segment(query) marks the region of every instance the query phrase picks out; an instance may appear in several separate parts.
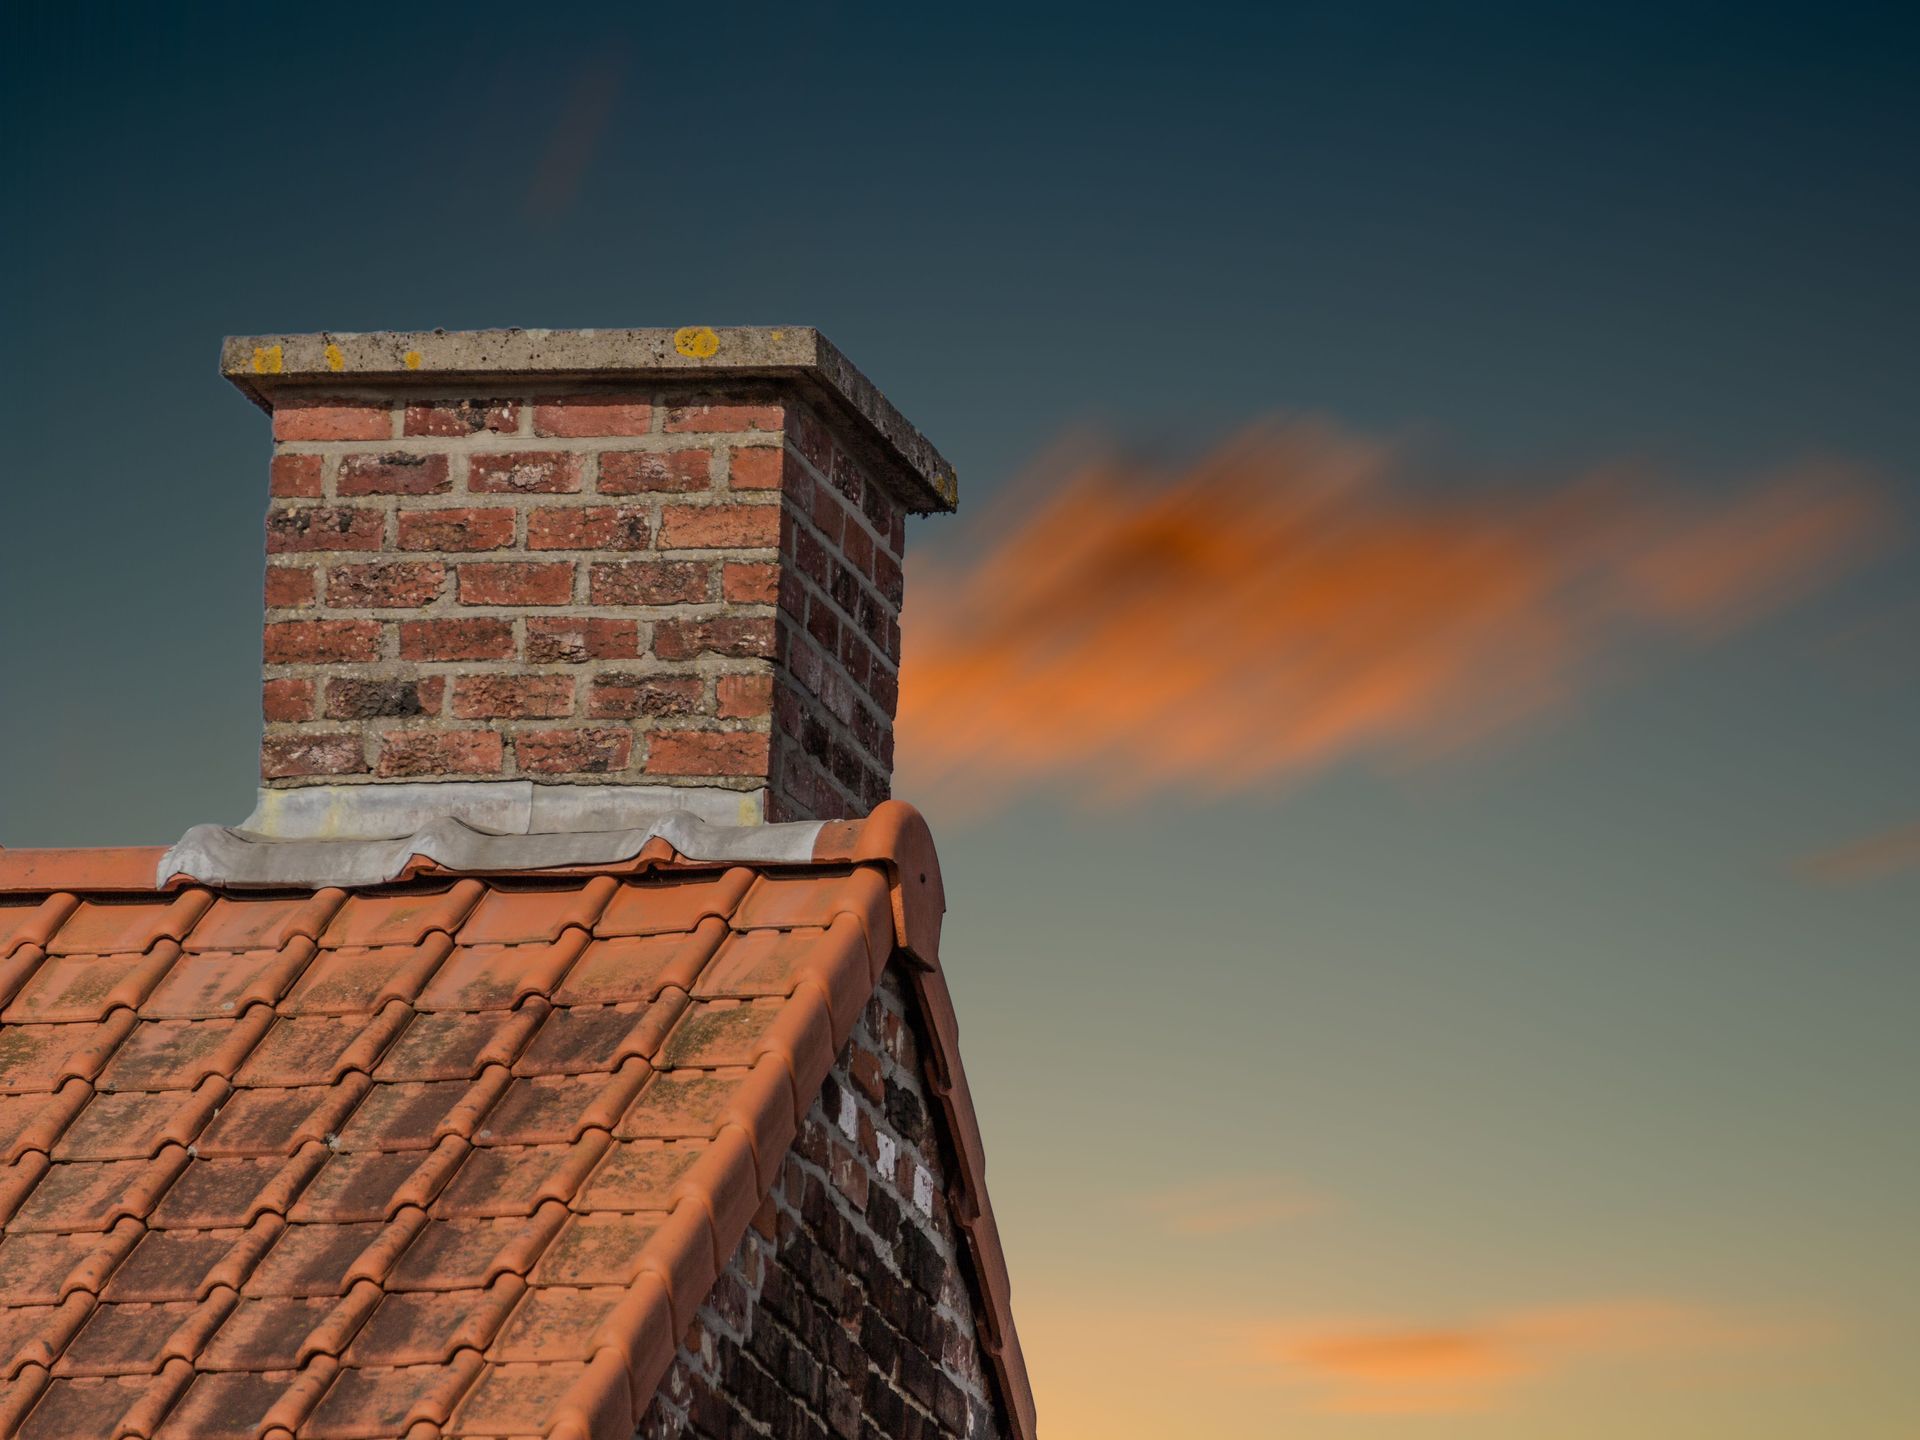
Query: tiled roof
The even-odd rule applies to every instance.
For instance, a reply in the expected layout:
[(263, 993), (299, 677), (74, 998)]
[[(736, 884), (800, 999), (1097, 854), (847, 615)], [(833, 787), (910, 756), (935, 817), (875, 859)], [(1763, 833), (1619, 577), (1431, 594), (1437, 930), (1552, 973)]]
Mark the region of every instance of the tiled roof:
[(659, 840), (622, 865), (514, 875), (451, 875), (430, 865), (389, 886), (265, 894), (151, 886), (158, 850), (0, 852), (0, 1218), (0, 1434), (26, 1437), (564, 1437), (629, 1437), (687, 1328), (778, 1175), (783, 1155), (890, 958), (906, 961), (931, 1042), (929, 1076), (953, 1149), (953, 1207), (975, 1265), (985, 1350), (1018, 1435), (1032, 1434), (1032, 1413), (937, 948), (942, 891), (930, 839), (911, 807), (890, 802), (866, 821), (826, 826), (809, 865), (695, 866)]

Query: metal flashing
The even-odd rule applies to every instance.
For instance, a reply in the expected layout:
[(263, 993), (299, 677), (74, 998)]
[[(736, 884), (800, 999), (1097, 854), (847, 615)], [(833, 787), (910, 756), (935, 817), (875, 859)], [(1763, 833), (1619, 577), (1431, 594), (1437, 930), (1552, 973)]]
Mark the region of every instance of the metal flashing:
[(576, 831), (609, 832), (644, 827), (665, 813), (683, 812), (718, 826), (752, 826), (765, 820), (765, 789), (743, 791), (704, 786), (544, 784), (522, 779), (494, 781), (388, 782), (373, 784), (327, 784), (285, 789), (259, 788), (253, 812), (234, 829), (263, 838), (277, 840), (390, 840), (408, 836), (439, 819), (451, 818), (481, 831), (515, 835)]
[(489, 832), (443, 814), (402, 837), (383, 839), (285, 839), (212, 824), (194, 826), (160, 857), (155, 873), (156, 888), (183, 879), (221, 888), (349, 888), (376, 885), (399, 878), (414, 859), (426, 859), (451, 871), (477, 873), (526, 872), (574, 866), (611, 864), (634, 858), (650, 840), (661, 838), (687, 859), (725, 863), (810, 863), (822, 822), (745, 825), (713, 824), (687, 810), (659, 813), (643, 826), (603, 831), (580, 830), (503, 834)]

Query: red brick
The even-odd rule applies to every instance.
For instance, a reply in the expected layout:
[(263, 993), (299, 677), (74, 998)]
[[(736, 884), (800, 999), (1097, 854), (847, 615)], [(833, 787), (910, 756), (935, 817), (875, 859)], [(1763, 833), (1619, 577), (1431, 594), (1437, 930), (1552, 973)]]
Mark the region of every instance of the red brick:
[(775, 604), (778, 597), (779, 566), (770, 563), (726, 562), (722, 569), (722, 597), (729, 602), (745, 604)]
[(264, 637), (264, 659), (271, 664), (302, 663), (338, 663), (378, 659), (381, 624), (374, 620), (288, 620), (267, 623)]
[(327, 551), (374, 551), (383, 548), (384, 518), (378, 510), (347, 507), (300, 506), (270, 509), (266, 523), (267, 550), (270, 554)]
[(829, 473), (831, 465), (832, 447), (829, 433), (808, 409), (798, 406), (788, 409), (786, 419), (786, 434), (794, 449), (822, 474)]
[(408, 405), (404, 412), (403, 433), (409, 436), (463, 437), (486, 431), (494, 433), (514, 433), (519, 426), (519, 406), (515, 401), (500, 399), (491, 400), (469, 399), (430, 402)]
[(298, 722), (313, 719), (316, 686), (312, 680), (301, 678), (275, 678), (263, 682), (262, 701), (263, 718), (269, 722)]
[(494, 618), (443, 618), (402, 622), (399, 628), (399, 648), (402, 659), (432, 661), (458, 661), (512, 658), (516, 646), (511, 621)]
[(399, 561), (337, 566), (329, 569), (327, 583), (327, 604), (334, 608), (417, 608), (435, 599), (444, 588), (447, 566), (437, 561), (413, 562)]
[(475, 493), (575, 493), (582, 488), (582, 456), (564, 452), (518, 452), (473, 456), (470, 462), (468, 490)]
[(786, 456), (783, 449), (772, 447), (734, 447), (730, 453), (728, 486), (732, 490), (776, 490), (782, 487)]
[(662, 452), (648, 451), (617, 451), (601, 453), (597, 490), (604, 494), (669, 493), (701, 491), (710, 488), (711, 453), (703, 448)]
[(282, 454), (274, 456), (270, 464), (270, 494), (277, 498), (319, 498), (323, 492), (323, 479), (324, 457), (316, 454)]
[(645, 549), (650, 542), (651, 534), (648, 512), (638, 507), (578, 506), (557, 506), (529, 511), (526, 545), (531, 550), (565, 549), (628, 550)]
[(667, 413), (665, 427), (668, 432), (727, 433), (754, 432), (782, 432), (785, 421), (785, 411), (781, 405), (697, 404), (670, 407)]
[(451, 489), (448, 456), (444, 454), (426, 454), (403, 452), (388, 452), (376, 454), (353, 454), (342, 457), (336, 481), (336, 493), (342, 496), (391, 495), (421, 495), (443, 493)]
[(656, 657), (667, 660), (685, 660), (706, 652), (737, 658), (772, 658), (775, 648), (775, 623), (772, 617), (723, 617), (702, 619), (664, 620), (655, 626), (653, 648)]
[(624, 727), (523, 732), (515, 736), (515, 751), (520, 769), (525, 772), (547, 774), (584, 773), (606, 773), (626, 768), (631, 755), (632, 732)]
[(778, 504), (721, 504), (705, 506), (667, 506), (662, 509), (661, 549), (700, 548), (775, 548), (779, 545), (781, 508)]
[(263, 740), (261, 754), (261, 777), (268, 780), (304, 776), (362, 773), (367, 769), (360, 737), (354, 733), (324, 732), (320, 733), (269, 736)]
[(556, 718), (570, 715), (573, 711), (574, 683), (572, 676), (561, 674), (536, 675), (472, 675), (456, 677), (453, 684), (451, 714), (464, 719), (507, 718)]
[(591, 659), (637, 658), (641, 653), (638, 621), (577, 616), (535, 616), (527, 619), (527, 660), (531, 663), (579, 663)]
[(514, 510), (501, 508), (454, 508), (402, 511), (398, 516), (399, 550), (408, 551), (475, 552), (510, 547), (514, 542), (516, 518)]
[(850, 524), (846, 528), (841, 547), (843, 556), (850, 567), (864, 578), (872, 578), (875, 552), (874, 540), (862, 526)]
[(849, 1061), (849, 1075), (855, 1086), (867, 1099), (877, 1106), (884, 1104), (885, 1090), (882, 1066), (878, 1057), (863, 1045), (852, 1046)]
[(652, 406), (649, 400), (635, 398), (630, 394), (609, 393), (558, 397), (536, 403), (533, 427), (538, 435), (561, 437), (606, 436), (634, 436), (649, 433), (652, 428)]
[(645, 716), (679, 716), (697, 713), (703, 696), (703, 681), (694, 676), (655, 676), (609, 673), (596, 676), (589, 692), (587, 714), (596, 718), (631, 718)]
[(722, 718), (756, 718), (771, 712), (774, 679), (768, 674), (722, 675), (716, 681), (717, 714)]
[(330, 679), (327, 684), (325, 713), (328, 719), (359, 719), (394, 718), (439, 714), (445, 688), (445, 677), (432, 676), (414, 680), (402, 679), (355, 677)]
[(500, 773), (504, 760), (504, 744), (499, 732), (488, 730), (467, 731), (403, 730), (382, 732), (377, 774), (384, 777), (400, 777), (456, 774), (479, 775)]
[(885, 549), (875, 550), (872, 577), (879, 592), (886, 601), (897, 610), (904, 602), (904, 577), (901, 563)]
[(269, 565), (266, 569), (264, 590), (266, 606), (270, 608), (312, 605), (315, 599), (317, 571), (306, 567)]
[(385, 404), (357, 404), (315, 399), (287, 399), (277, 403), (274, 410), (273, 427), (275, 440), (364, 440), (389, 438), (392, 434), (391, 408)]
[(836, 547), (840, 545), (847, 516), (844, 504), (830, 486), (814, 486), (808, 511), (809, 517), (828, 543)]
[(468, 563), (458, 567), (458, 597), (460, 603), (474, 605), (561, 605), (571, 601), (574, 567), (571, 562), (509, 562)]
[(710, 566), (703, 562), (626, 561), (594, 563), (589, 570), (590, 601), (597, 605), (660, 605), (702, 603), (712, 598), (712, 576)]
[(650, 736), (645, 772), (652, 775), (705, 776), (748, 776), (766, 774), (770, 735), (764, 732), (737, 732), (654, 730)]

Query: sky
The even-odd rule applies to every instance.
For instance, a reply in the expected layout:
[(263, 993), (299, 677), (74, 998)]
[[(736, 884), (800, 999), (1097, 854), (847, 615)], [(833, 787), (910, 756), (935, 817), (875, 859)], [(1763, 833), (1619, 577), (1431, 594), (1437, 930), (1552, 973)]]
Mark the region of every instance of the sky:
[(898, 786), (933, 822), (951, 901), (944, 946), (1043, 1426), (1050, 1440), (1160, 1436), (1535, 1440), (1891, 1440), (1920, 1433), (1920, 1126), (1920, 564), (1920, 265), (1920, 36), (1899, 7), (1388, 5), (1211, 8), (1207, 7), (13, 7), (0, 84), (7, 559), (0, 566), (0, 844), (155, 844), (251, 808), (266, 424), (215, 372), (224, 334), (481, 326), (816, 324), (958, 465), (962, 512), (912, 525)]

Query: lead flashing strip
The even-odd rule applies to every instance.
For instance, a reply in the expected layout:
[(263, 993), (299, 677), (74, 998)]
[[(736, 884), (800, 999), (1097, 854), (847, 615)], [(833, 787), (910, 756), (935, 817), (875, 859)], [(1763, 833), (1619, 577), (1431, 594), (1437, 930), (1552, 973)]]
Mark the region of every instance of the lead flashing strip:
[(426, 859), (454, 872), (498, 873), (610, 864), (633, 859), (651, 839), (663, 839), (688, 860), (722, 863), (806, 864), (812, 860), (820, 822), (740, 826), (714, 825), (687, 811), (674, 811), (656, 816), (645, 826), (606, 831), (570, 831), (524, 834), (492, 834), (444, 815), (401, 837), (388, 839), (280, 839), (215, 825), (194, 826), (159, 858), (154, 885), (162, 888), (179, 878), (228, 889), (350, 887), (373, 886), (399, 878), (415, 859)]
[(485, 832), (519, 835), (573, 831), (607, 832), (643, 827), (668, 813), (685, 813), (719, 826), (751, 826), (765, 817), (765, 789), (741, 791), (718, 788), (651, 785), (564, 785), (505, 779), (501, 781), (395, 782), (317, 785), (290, 789), (259, 789), (253, 812), (235, 828), (251, 835), (278, 840), (389, 840), (407, 836), (435, 821), (450, 818)]

